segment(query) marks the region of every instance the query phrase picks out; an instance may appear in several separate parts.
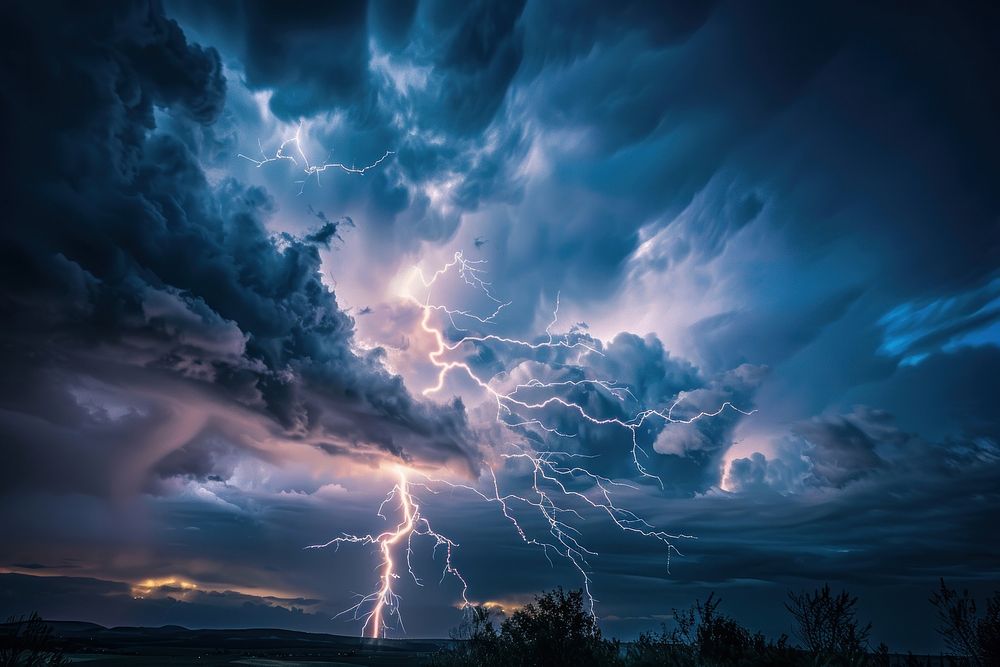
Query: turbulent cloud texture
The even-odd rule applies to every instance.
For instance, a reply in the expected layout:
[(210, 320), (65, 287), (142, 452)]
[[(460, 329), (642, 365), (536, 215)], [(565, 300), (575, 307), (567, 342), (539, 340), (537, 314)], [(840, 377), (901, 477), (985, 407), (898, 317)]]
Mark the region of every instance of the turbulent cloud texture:
[[(175, 123), (211, 124), (224, 104), (225, 84), (217, 51), (188, 44), (179, 27), (154, 8), (125, 4), (99, 16), (83, 9), (60, 50), (47, 49), (46, 24), (22, 6), (10, 9), (20, 42), (7, 45), (26, 66), (7, 73), (8, 116), (5, 121), (8, 146), (24, 158), (11, 176), (14, 224), (6, 228), (4, 248), (5, 363), (7, 427), (14, 431), (29, 414), (34, 422), (8, 447), (31, 471), (6, 466), (10, 478), (44, 484), (44, 462), (54, 455), (31, 440), (45, 428), (53, 448), (65, 440), (76, 458), (81, 448), (112, 446), (104, 439), (121, 440), (134, 482), (175, 450), (215, 437), (252, 450), (272, 437), (299, 440), (349, 455), (473, 461), (462, 404), (437, 407), (413, 400), (398, 378), (383, 370), (378, 349), (365, 353), (353, 346), (353, 323), (321, 280), (317, 243), (327, 244), (336, 230), (329, 222), (312, 235), (276, 244), (264, 224), (274, 206), (266, 191), (226, 178), (210, 184), (190, 148), (174, 135), (156, 130), (154, 107), (170, 113)], [(30, 92), (40, 78), (59, 94), (58, 101)], [(102, 468), (117, 458), (90, 452)]]
[[(995, 538), (1000, 426), (993, 401), (1000, 372), (1000, 237), (997, 10), (986, 6), (749, 3), (383, 2), (334, 3), (190, 2), (8, 3), (3, 8), (0, 79), (4, 220), (0, 233), (0, 524), (8, 537), (0, 551), (8, 611), (100, 617), (97, 622), (206, 624), (222, 608), (239, 624), (321, 629), (372, 567), (365, 552), (301, 553), (299, 546), (383, 524), (372, 513), (388, 486), (387, 464), (401, 462), (475, 482), (506, 448), (529, 445), (591, 455), (595, 472), (636, 482), (621, 498), (660, 527), (697, 535), (666, 577), (662, 550), (588, 519), (596, 590), (606, 628), (625, 637), (658, 624), (664, 613), (714, 589), (769, 633), (787, 631), (780, 604), (784, 589), (828, 580), (860, 592), (877, 633), (895, 648), (934, 651), (924, 599), (940, 574), (979, 591), (996, 585)], [(602, 377), (628, 389), (620, 398), (587, 384), (568, 385), (564, 395), (604, 418), (628, 419), (642, 409), (676, 406), (678, 418), (737, 406), (687, 426), (652, 418), (635, 432), (644, 467), (663, 478), (663, 487), (637, 475), (627, 428), (587, 423), (555, 405), (538, 413), (567, 439), (534, 427), (500, 428), (490, 398), (457, 378), (430, 399), (419, 393), (435, 379), (419, 308), (402, 296), (411, 264), (432, 273), (458, 251), (483, 264), (495, 295), (509, 304), (489, 326), (462, 320), (473, 332), (588, 345), (536, 350), (495, 341), (463, 344), (453, 356), (507, 389), (533, 378), (566, 383)], [(426, 510), (462, 544), (460, 563), (477, 599), (517, 600), (554, 584), (579, 585), (574, 572), (520, 543), (502, 515), (457, 493), (426, 496)], [(442, 636), (457, 619), (448, 585), (411, 592), (414, 634)], [(363, 175), (332, 170), (312, 175), (286, 159), (261, 165), (237, 155), (271, 155), (298, 131), (311, 164), (369, 165), (390, 150), (391, 157)], [(441, 285), (434, 298), (479, 313), (497, 305), (454, 280)], [(148, 579), (198, 583), (198, 593), (168, 582), (138, 601), (129, 587)], [(514, 465), (501, 470), (501, 483), (523, 489), (526, 472)], [(441, 320), (451, 342), (470, 333)]]

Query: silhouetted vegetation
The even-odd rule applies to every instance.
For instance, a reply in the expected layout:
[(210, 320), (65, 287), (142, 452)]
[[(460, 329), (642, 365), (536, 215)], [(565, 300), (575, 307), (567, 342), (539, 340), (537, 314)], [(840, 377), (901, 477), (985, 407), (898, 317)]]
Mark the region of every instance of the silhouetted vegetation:
[(622, 646), (618, 641), (605, 639), (593, 619), (585, 609), (581, 590), (566, 593), (561, 589), (545, 593), (500, 623), (490, 608), (471, 608), (464, 622), (451, 634), (455, 644), (434, 656), (433, 665), (536, 666), (587, 665), (633, 667), (739, 667), (755, 665), (817, 667), (876, 667), (928, 665), (973, 666), (1000, 665), (1000, 592), (987, 600), (985, 614), (979, 616), (975, 602), (965, 591), (961, 595), (941, 582), (941, 589), (930, 598), (940, 615), (940, 631), (954, 657), (892, 656), (886, 644), (870, 647), (871, 624), (859, 621), (856, 610), (857, 598), (845, 591), (833, 592), (828, 584), (812, 592), (790, 592), (785, 607), (791, 617), (795, 645), (783, 634), (775, 641), (749, 629), (720, 610), (721, 600), (713, 593), (684, 610), (673, 609), (673, 628), (641, 634), (637, 640)]
[(594, 618), (584, 607), (582, 591), (565, 592), (560, 588), (536, 597), (535, 601), (514, 612), (497, 630), (489, 609), (482, 607), (473, 608), (466, 620), (453, 636), (462, 642), (437, 656), (434, 665), (541, 666), (613, 665), (619, 663), (619, 642), (603, 639)]
[(798, 653), (787, 644), (787, 637), (783, 635), (777, 642), (768, 641), (761, 633), (753, 633), (734, 619), (719, 612), (720, 601), (712, 593), (704, 602), (698, 601), (686, 611), (672, 610), (676, 627), (668, 633), (666, 627), (659, 633), (644, 633), (627, 649), (625, 665), (641, 667), (664, 665), (682, 667), (698, 665), (781, 665), (794, 664)]
[(550, 590), (506, 617), (487, 607), (470, 607), (461, 625), (451, 633), (451, 640), (372, 640), (276, 630), (189, 630), (178, 627), (107, 629), (93, 624), (66, 622), (47, 623), (36, 614), (0, 623), (0, 667), (49, 667), (69, 664), (63, 653), (92, 660), (105, 655), (121, 665), (162, 663), (151, 661), (166, 646), (175, 663), (229, 664), (234, 656), (258, 659), (335, 659), (339, 663), (401, 665), (427, 661), (436, 666), (527, 667), (593, 666), (620, 667), (740, 667), (750, 666), (829, 667), (1000, 667), (1000, 593), (994, 593), (981, 608), (966, 590), (960, 593), (943, 582), (929, 600), (938, 613), (938, 629), (951, 656), (892, 655), (884, 644), (870, 647), (871, 624), (858, 620), (856, 597), (824, 586), (812, 592), (789, 592), (787, 603), (792, 639), (785, 635), (773, 639), (746, 627), (722, 610), (722, 600), (713, 593), (685, 609), (673, 609), (671, 623), (627, 643), (605, 638), (586, 606), (582, 591)]
[(1000, 665), (1000, 593), (996, 592), (986, 602), (985, 614), (980, 618), (974, 598), (964, 589), (960, 595), (955, 589), (948, 587), (942, 578), (938, 591), (932, 594), (930, 601), (937, 608), (939, 620), (938, 632), (942, 635), (949, 650), (956, 655), (966, 658), (973, 667), (983, 667)]
[(53, 635), (52, 628), (35, 612), (28, 617), (9, 617), (0, 631), (0, 667), (60, 667), (69, 663), (64, 657)]
[(870, 623), (863, 626), (857, 621), (855, 607), (857, 598), (844, 591), (834, 595), (828, 584), (813, 593), (789, 593), (789, 601), (785, 606), (795, 621), (795, 635), (818, 664), (835, 664), (860, 665), (868, 663)]

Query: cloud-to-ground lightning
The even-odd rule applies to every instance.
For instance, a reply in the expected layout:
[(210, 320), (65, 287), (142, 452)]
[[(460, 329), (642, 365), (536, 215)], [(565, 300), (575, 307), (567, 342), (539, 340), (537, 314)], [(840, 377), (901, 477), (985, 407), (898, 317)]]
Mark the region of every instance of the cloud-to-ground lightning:
[(439, 547), (444, 547), (445, 561), (441, 579), (450, 574), (458, 580), (462, 587), (461, 595), (464, 607), (469, 604), (466, 594), (468, 587), (464, 578), (452, 563), (452, 550), (457, 544), (450, 539), (433, 530), (428, 519), (421, 514), (420, 506), (411, 493), (412, 482), (408, 480), (405, 469), (400, 466), (398, 470), (399, 480), (380, 505), (377, 515), (385, 520), (384, 510), (387, 503), (397, 500), (403, 517), (394, 530), (385, 531), (377, 535), (343, 535), (322, 544), (310, 545), (308, 549), (335, 547), (348, 543), (378, 545), (381, 556), (379, 567), (379, 586), (374, 592), (361, 596), (360, 601), (340, 614), (352, 613), (355, 619), (364, 619), (363, 632), (377, 638), (389, 628), (387, 620), (394, 616), (402, 629), (402, 620), (399, 614), (399, 595), (393, 590), (393, 581), (399, 577), (393, 555), (393, 547), (405, 541), (407, 569), (416, 584), (423, 585), (412, 568), (413, 539), (417, 536), (428, 536), (435, 540), (432, 550), (436, 553)]
[[(412, 491), (414, 485), (433, 492), (432, 484), (468, 492), (470, 498), (496, 504), (524, 543), (540, 548), (551, 565), (553, 554), (565, 560), (579, 573), (591, 613), (596, 613), (588, 559), (598, 554), (584, 544), (582, 532), (570, 522), (583, 517), (579, 509), (599, 510), (621, 531), (656, 540), (664, 545), (668, 571), (671, 553), (679, 553), (674, 541), (694, 536), (664, 532), (613, 500), (614, 488), (638, 488), (634, 485), (596, 474), (584, 465), (595, 455), (557, 451), (539, 451), (522, 444), (512, 444), (512, 451), (499, 454), (498, 462), (525, 462), (530, 470), (530, 490), (527, 494), (502, 493), (494, 465), (488, 464), (489, 482), (486, 489), (435, 477), (421, 471), (399, 468), (399, 480), (378, 511), (381, 518), (386, 502), (398, 499), (403, 518), (394, 530), (375, 535), (344, 535), (312, 548), (354, 543), (378, 545), (380, 551), (379, 586), (345, 612), (364, 620), (364, 632), (376, 638), (388, 629), (387, 619), (394, 617), (401, 623), (398, 595), (392, 585), (399, 576), (392, 548), (405, 541), (408, 573), (419, 583), (410, 562), (413, 536), (426, 535), (435, 539), (434, 548), (446, 548), (444, 575), (453, 574), (462, 584), (462, 607), (469, 606), (466, 581), (452, 563), (452, 548), (458, 544), (434, 531), (421, 512)], [(415, 266), (404, 295), (423, 312), (419, 325), (436, 343), (428, 358), (437, 371), (435, 383), (423, 390), (425, 397), (441, 391), (450, 372), (462, 373), (496, 402), (496, 422), (512, 430), (534, 428), (552, 436), (575, 437), (546, 422), (542, 411), (550, 408), (561, 409), (586, 423), (620, 428), (629, 433), (631, 460), (640, 476), (663, 483), (642, 465), (639, 456), (651, 456), (639, 444), (637, 434), (645, 423), (656, 418), (668, 423), (690, 424), (702, 418), (717, 416), (727, 409), (750, 415), (727, 401), (713, 412), (701, 412), (687, 419), (673, 416), (685, 396), (681, 395), (665, 408), (641, 408), (626, 418), (597, 416), (580, 404), (558, 393), (586, 385), (624, 404), (630, 400), (639, 403), (627, 385), (605, 378), (553, 381), (531, 378), (504, 391), (499, 385), (506, 372), (484, 379), (464, 360), (447, 358), (465, 345), (499, 343), (533, 351), (547, 348), (578, 352), (576, 363), (581, 364), (585, 354), (604, 354), (589, 338), (553, 334), (552, 329), (558, 323), (559, 295), (544, 338), (537, 342), (489, 334), (466, 334), (449, 343), (443, 330), (433, 323), (435, 313), (449, 322), (457, 332), (468, 332), (458, 323), (482, 326), (492, 324), (510, 302), (497, 298), (485, 278), (484, 260), (466, 260), (460, 251), (429, 277)], [(485, 315), (432, 302), (435, 283), (451, 271), (492, 305)], [(548, 530), (548, 538), (533, 538), (519, 517), (521, 507), (536, 513)], [(408, 290), (417, 279), (425, 293), (420, 299)], [(417, 485), (407, 477), (419, 476), (423, 481)], [(528, 398), (541, 391), (542, 398)]]
[(360, 167), (339, 162), (327, 162), (320, 164), (312, 164), (306, 154), (301, 142), (302, 123), (297, 126), (294, 135), (282, 141), (273, 155), (268, 155), (258, 138), (258, 146), (261, 156), (259, 160), (239, 152), (238, 156), (252, 163), (258, 168), (270, 163), (287, 161), (300, 168), (305, 175), (303, 179), (295, 182), (301, 186), (298, 194), (303, 194), (306, 182), (310, 176), (315, 176), (319, 185), (320, 174), (328, 170), (339, 170), (349, 174), (355, 174), (362, 175), (378, 166), (395, 153), (387, 150), (382, 156), (370, 164)]

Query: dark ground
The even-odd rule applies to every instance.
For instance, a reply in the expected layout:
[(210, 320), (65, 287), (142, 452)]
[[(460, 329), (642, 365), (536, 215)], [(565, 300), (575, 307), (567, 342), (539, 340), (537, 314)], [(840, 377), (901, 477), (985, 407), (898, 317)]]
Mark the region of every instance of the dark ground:
[[(251, 667), (334, 667), (360, 665), (388, 667), (425, 664), (432, 655), (453, 642), (441, 639), (373, 639), (327, 634), (263, 628), (247, 629), (213, 629), (193, 630), (177, 626), (147, 627), (105, 627), (94, 623), (75, 621), (43, 621), (54, 630), (52, 648), (61, 647), (71, 663), (94, 667), (170, 667), (182, 665), (241, 665)], [(959, 664), (943, 656), (912, 656), (897, 654), (888, 657), (891, 666), (947, 666)]]
[(75, 663), (85, 664), (90, 667), (141, 665), (151, 667), (182, 665), (243, 665), (265, 667), (364, 665), (392, 666), (419, 664), (445, 644), (445, 640), (377, 640), (275, 629), (190, 630), (179, 626), (106, 628), (93, 623), (66, 621), (47, 621), (68, 657)]

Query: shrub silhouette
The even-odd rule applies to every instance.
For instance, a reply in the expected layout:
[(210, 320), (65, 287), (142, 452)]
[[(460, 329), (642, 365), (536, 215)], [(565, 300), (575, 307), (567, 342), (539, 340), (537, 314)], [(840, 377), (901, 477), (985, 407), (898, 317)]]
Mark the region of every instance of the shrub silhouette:
[(506, 664), (501, 648), (500, 636), (495, 626), (493, 609), (485, 606), (475, 606), (468, 609), (461, 625), (451, 633), (451, 639), (457, 640), (455, 645), (435, 657), (431, 664), (444, 665), (476, 665), (486, 667), (500, 666)]
[(682, 667), (697, 665), (735, 666), (740, 665), (783, 665), (794, 664), (797, 657), (794, 650), (787, 646), (787, 637), (782, 636), (777, 643), (770, 642), (760, 633), (753, 633), (732, 618), (717, 611), (721, 602), (712, 592), (704, 602), (698, 601), (686, 611), (672, 610), (676, 628), (668, 633), (665, 626), (661, 633), (644, 633), (627, 651), (627, 664), (643, 667), (657, 665)]
[(70, 663), (63, 656), (62, 651), (58, 646), (51, 627), (34, 611), (29, 617), (9, 617), (0, 631), (0, 667), (61, 667)]
[(592, 665), (620, 665), (618, 642), (604, 640), (593, 616), (584, 608), (582, 591), (576, 590), (568, 593), (559, 588), (536, 597), (533, 602), (516, 611), (501, 624), (499, 632), (494, 627), (489, 611), (481, 607), (470, 609), (470, 615), (452, 636), (465, 642), (435, 656), (434, 665), (501, 665), (513, 667), (550, 667)]
[(937, 609), (939, 621), (938, 632), (942, 635), (949, 650), (958, 656), (966, 658), (973, 667), (1000, 665), (1000, 592), (995, 592), (987, 601), (984, 617), (979, 617), (976, 602), (965, 589), (960, 594), (941, 579), (939, 590), (932, 594), (930, 601)]
[(869, 663), (868, 646), (871, 624), (861, 626), (856, 617), (855, 606), (858, 598), (844, 591), (834, 595), (827, 583), (811, 594), (804, 592), (797, 593), (789, 592), (789, 602), (784, 605), (795, 619), (796, 625), (794, 633), (817, 662), (835, 665), (860, 665)]
[(678, 626), (674, 636), (694, 648), (701, 660), (733, 665), (749, 650), (754, 640), (750, 632), (733, 619), (718, 612), (718, 608), (721, 603), (712, 592), (704, 602), (697, 601), (685, 614), (674, 610), (673, 614)]
[(559, 588), (536, 597), (535, 601), (514, 612), (501, 626), (500, 640), (510, 665), (550, 666), (602, 665), (613, 664), (617, 661), (618, 643), (604, 640), (593, 616), (584, 608), (582, 591), (577, 590), (567, 593)]

